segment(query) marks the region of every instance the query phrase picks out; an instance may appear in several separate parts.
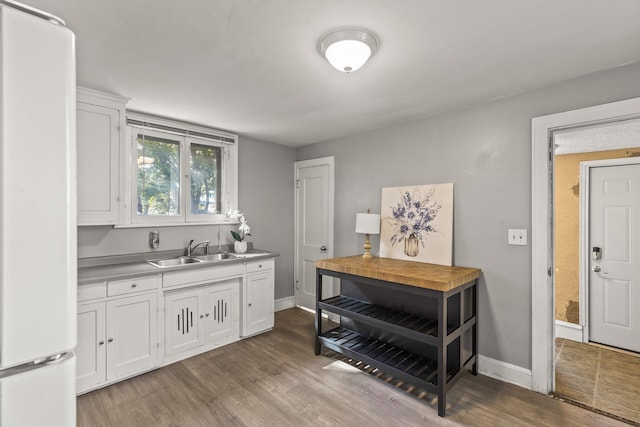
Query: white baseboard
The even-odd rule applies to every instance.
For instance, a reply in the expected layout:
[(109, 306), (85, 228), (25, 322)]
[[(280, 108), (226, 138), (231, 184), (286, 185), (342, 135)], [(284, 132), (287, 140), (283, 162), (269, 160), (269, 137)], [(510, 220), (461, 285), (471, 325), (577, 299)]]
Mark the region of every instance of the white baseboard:
[(482, 355), (478, 355), (478, 371), (479, 373), (501, 381), (513, 384), (531, 390), (531, 370), (526, 369), (515, 365), (493, 359)]
[(583, 342), (583, 329), (582, 325), (567, 322), (559, 320), (555, 320), (555, 335), (557, 338), (561, 338), (570, 340), (578, 342)]
[(275, 300), (275, 311), (279, 311), (295, 307), (295, 298), (296, 297), (292, 296), (291, 297), (287, 297), (278, 299)]

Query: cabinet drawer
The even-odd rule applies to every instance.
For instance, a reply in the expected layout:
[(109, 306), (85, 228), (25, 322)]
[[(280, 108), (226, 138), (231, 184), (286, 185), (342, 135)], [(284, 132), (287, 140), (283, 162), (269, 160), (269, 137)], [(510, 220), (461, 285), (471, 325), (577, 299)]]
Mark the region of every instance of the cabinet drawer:
[(108, 296), (113, 296), (137, 292), (149, 290), (158, 289), (160, 285), (161, 279), (161, 275), (156, 275), (154, 276), (147, 276), (134, 278), (108, 282), (107, 291)]
[(78, 302), (80, 302), (103, 298), (105, 297), (106, 293), (106, 282), (98, 282), (96, 283), (84, 284), (78, 286)]
[(268, 259), (264, 260), (249, 262), (247, 262), (246, 267), (246, 273), (250, 273), (269, 270), (274, 270), (274, 259)]

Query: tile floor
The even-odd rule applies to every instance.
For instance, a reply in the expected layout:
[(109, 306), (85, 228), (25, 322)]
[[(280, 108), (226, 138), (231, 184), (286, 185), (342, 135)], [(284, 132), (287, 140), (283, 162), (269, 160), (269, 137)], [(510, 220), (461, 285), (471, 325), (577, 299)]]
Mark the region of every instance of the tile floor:
[(558, 338), (556, 342), (556, 387), (555, 394), (560, 397), (564, 397), (582, 404), (623, 418), (640, 425), (640, 355), (634, 353), (622, 352), (590, 344), (585, 344)]

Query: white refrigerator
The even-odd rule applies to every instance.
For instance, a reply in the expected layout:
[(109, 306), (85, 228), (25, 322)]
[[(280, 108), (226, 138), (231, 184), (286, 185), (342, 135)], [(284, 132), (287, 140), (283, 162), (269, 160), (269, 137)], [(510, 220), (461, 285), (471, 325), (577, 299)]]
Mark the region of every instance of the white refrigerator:
[(56, 17), (9, 0), (0, 0), (0, 423), (0, 427), (72, 426), (76, 425), (75, 362), (77, 296), (75, 156), (75, 42), (73, 33)]

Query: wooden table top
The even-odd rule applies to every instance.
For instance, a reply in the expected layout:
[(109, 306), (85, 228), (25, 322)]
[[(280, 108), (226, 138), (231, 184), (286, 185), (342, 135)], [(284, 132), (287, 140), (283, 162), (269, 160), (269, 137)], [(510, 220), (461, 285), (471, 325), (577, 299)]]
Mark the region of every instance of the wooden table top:
[(320, 260), (315, 261), (315, 267), (321, 269), (402, 284), (417, 287), (441, 291), (448, 291), (478, 278), (481, 273), (481, 269), (455, 266), (447, 266), (386, 258), (375, 257), (370, 259), (365, 259), (360, 255)]

